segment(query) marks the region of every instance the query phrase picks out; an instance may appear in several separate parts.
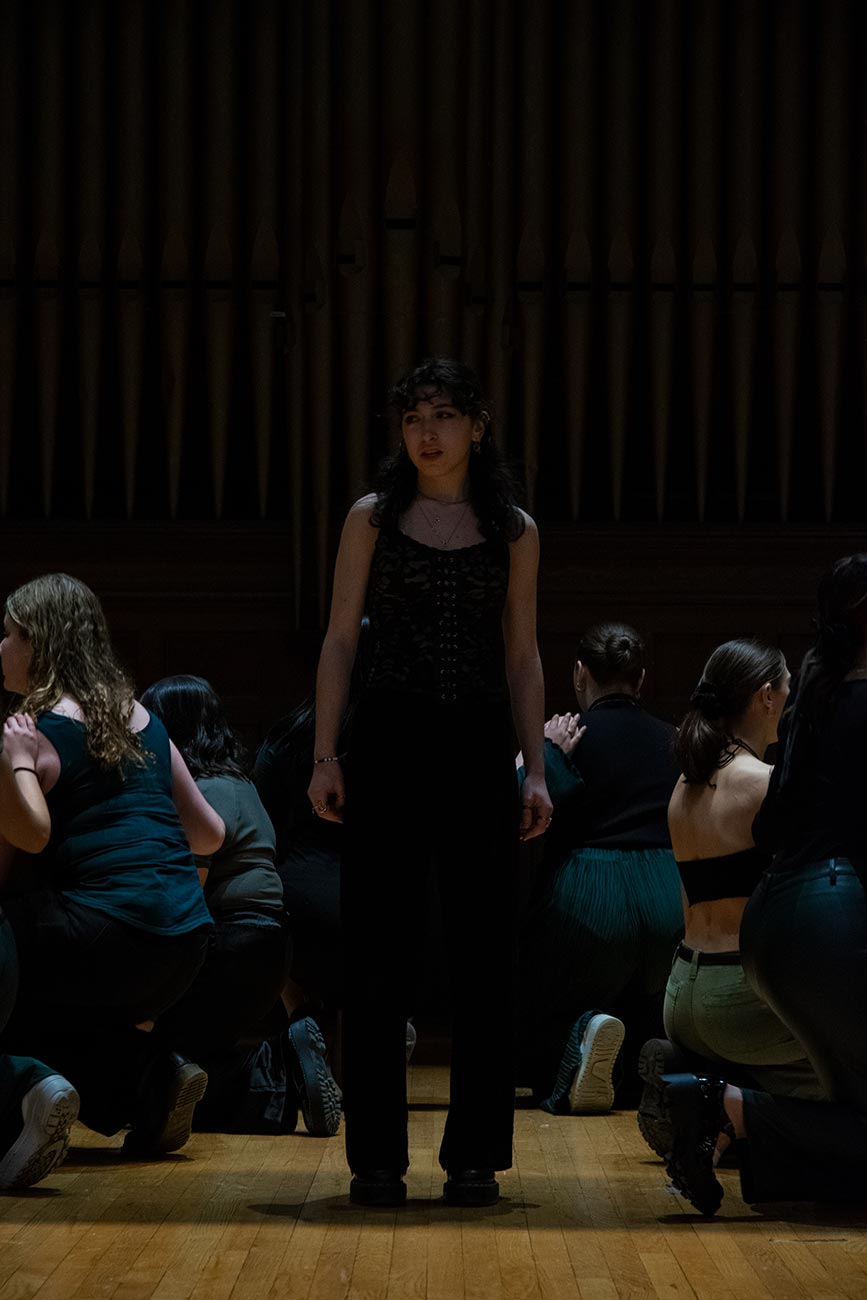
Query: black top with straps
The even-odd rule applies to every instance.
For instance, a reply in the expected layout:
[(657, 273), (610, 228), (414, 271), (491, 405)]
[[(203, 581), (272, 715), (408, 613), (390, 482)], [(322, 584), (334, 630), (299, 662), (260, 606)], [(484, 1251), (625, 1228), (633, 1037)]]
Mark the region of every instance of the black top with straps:
[(508, 697), (502, 624), (509, 579), (509, 543), (491, 540), (455, 550), (440, 550), (419, 542), (396, 528), (379, 530), (371, 566), (367, 596), (372, 646), (371, 666), (367, 678), (367, 688), (426, 695), (449, 703), (466, 700), (505, 701)]
[(713, 857), (679, 861), (677, 865), (689, 904), (750, 896), (764, 871), (770, 866), (770, 855), (755, 845), (740, 851)]

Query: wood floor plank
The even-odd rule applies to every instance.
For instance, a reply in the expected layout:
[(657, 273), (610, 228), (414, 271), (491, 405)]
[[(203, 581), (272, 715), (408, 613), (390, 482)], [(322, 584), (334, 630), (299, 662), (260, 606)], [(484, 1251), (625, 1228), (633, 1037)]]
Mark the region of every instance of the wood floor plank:
[(668, 1187), (664, 1171), (640, 1141), (633, 1112), (573, 1118), (520, 1108), (516, 1117), (514, 1169), (501, 1176), (502, 1198), (497, 1207), (459, 1211), (444, 1205), (438, 1155), (449, 1093), (446, 1069), (421, 1065), (409, 1070), (411, 1163), (406, 1210), (364, 1210), (350, 1205), (342, 1139), (311, 1139), (302, 1133), (276, 1138), (197, 1134), (175, 1158), (130, 1164), (119, 1156), (120, 1139), (107, 1140), (76, 1126), (71, 1159), (38, 1189), (0, 1199), (0, 1300), (663, 1300), (863, 1300), (867, 1293), (867, 1211), (810, 1206), (753, 1208), (742, 1203), (736, 1172), (721, 1171), (726, 1196), (717, 1219), (705, 1220)]

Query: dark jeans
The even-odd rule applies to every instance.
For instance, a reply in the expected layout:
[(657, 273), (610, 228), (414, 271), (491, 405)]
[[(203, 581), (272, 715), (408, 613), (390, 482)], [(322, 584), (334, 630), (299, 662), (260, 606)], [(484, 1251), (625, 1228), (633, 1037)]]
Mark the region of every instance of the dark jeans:
[(741, 928), (741, 949), (744, 968), (753, 987), (802, 1044), (831, 1100), (827, 1102), (781, 1097), (744, 1088), (744, 1111), (747, 1141), (740, 1144), (744, 1197), (748, 1200), (863, 1200), (867, 1189), (867, 898), (860, 877), (847, 859), (836, 858), (790, 873), (766, 873), (746, 907)]
[(169, 1045), (207, 1068), (206, 1058), (235, 1046), (240, 1038), (269, 1012), (279, 998), (287, 975), (289, 952), (287, 917), (241, 912), (216, 917), (204, 962), (192, 983), (180, 997), (157, 1021), (156, 1033)]
[(163, 936), (141, 931), (53, 891), (43, 890), (3, 903), (18, 945), (20, 972), (19, 999), (3, 1037), (4, 1049), (34, 1054), (68, 1078), (80, 1093), (82, 1122), (109, 1136), (132, 1121), (163, 1047), (152, 1035), (134, 1028), (141, 1021), (158, 1018), (189, 986), (204, 959), (210, 926), (180, 935)]
[(445, 1169), (510, 1167), (515, 1084), (512, 1057), (512, 1009), (514, 970), (514, 889), (518, 809), (510, 711), (502, 705), (447, 705), (421, 698), (377, 694), (363, 701), (357, 713), (347, 765), (346, 841), (342, 875), (342, 913), (344, 944), (343, 1088), (348, 1163), (353, 1170), (378, 1169), (405, 1170), (408, 1165), (405, 1042), (407, 1016), (413, 1011), (417, 955), (423, 948), (428, 869), (434, 864), (442, 913), (453, 1010), (450, 1108), (439, 1159)]
[(206, 959), (191, 986), (157, 1022), (155, 1033), (163, 1042), (198, 1063), (209, 1074), (205, 1099), (196, 1107), (196, 1128), (222, 1132), (281, 1132), (288, 1085), (280, 1040), (252, 1045), (246, 1040), (277, 1002), (286, 979), (290, 949), (287, 917), (240, 912), (217, 916)]

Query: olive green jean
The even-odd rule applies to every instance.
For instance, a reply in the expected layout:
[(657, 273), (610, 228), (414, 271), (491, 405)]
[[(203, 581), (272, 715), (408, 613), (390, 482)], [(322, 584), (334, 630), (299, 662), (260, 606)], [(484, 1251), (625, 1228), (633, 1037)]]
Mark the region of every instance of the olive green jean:
[(719, 1066), (721, 1076), (733, 1084), (756, 1087), (771, 1094), (813, 1100), (826, 1099), (826, 1094), (799, 1041), (749, 985), (741, 964), (703, 964), (699, 952), (689, 959), (676, 955), (665, 991), (664, 1022), (668, 1038), (687, 1053)]

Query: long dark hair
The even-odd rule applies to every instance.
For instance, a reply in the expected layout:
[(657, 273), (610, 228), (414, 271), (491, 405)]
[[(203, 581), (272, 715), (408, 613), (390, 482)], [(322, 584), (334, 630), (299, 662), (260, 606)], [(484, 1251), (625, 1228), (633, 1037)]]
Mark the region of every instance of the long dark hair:
[(156, 681), (142, 694), (141, 703), (162, 721), (171, 739), (178, 748), (194, 778), (226, 775), (249, 779), (244, 748), (228, 724), (221, 700), (207, 680), (193, 675), (176, 675)]
[(746, 709), (754, 693), (768, 682), (775, 688), (782, 680), (786, 670), (785, 658), (780, 650), (753, 639), (738, 639), (727, 642), (715, 649), (707, 661), (690, 701), (691, 707), (682, 722), (674, 749), (687, 784), (709, 784), (714, 772), (731, 762), (737, 752), (733, 734), (733, 726)]
[(645, 650), (644, 643), (639, 633), (629, 625), (613, 622), (595, 624), (583, 633), (576, 648), (575, 659), (585, 664), (598, 684), (603, 687), (615, 683), (627, 683), (637, 688), (644, 668)]
[[(388, 395), (389, 406), (398, 420), (421, 400), (443, 394), (463, 414), (483, 421), (485, 428), (476, 450), (470, 456), (468, 486), (469, 498), (483, 537), (515, 541), (524, 531), (524, 519), (518, 507), (518, 492), (514, 478), (506, 467), (494, 441), (492, 405), (485, 396), (478, 376), (462, 362), (451, 358), (431, 357), (424, 360), (395, 384)], [(411, 504), (417, 490), (417, 473), (401, 440), (399, 448), (381, 464), (376, 486), (377, 502), (371, 521), (375, 526), (396, 527), (399, 518)]]
[(867, 634), (867, 553), (859, 553), (839, 559), (820, 581), (817, 597), (817, 608), (813, 622), (816, 634), (814, 643), (803, 659), (791, 701), (784, 717), (788, 725), (780, 761), (781, 768), (780, 789), (789, 784), (813, 751), (823, 726), (831, 697), (854, 666)]

